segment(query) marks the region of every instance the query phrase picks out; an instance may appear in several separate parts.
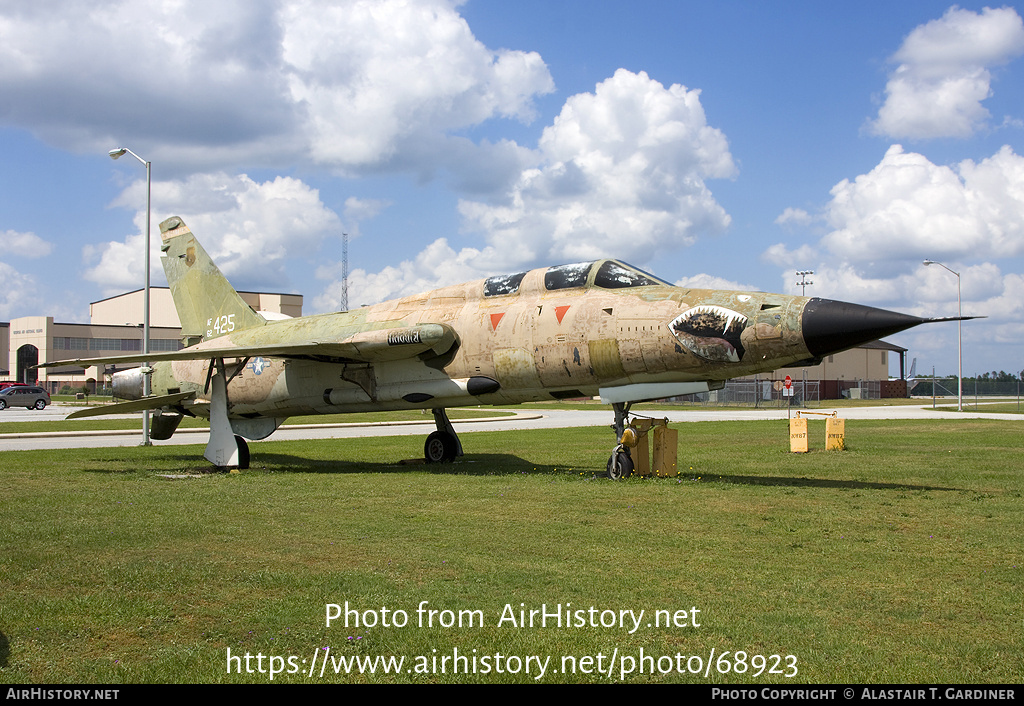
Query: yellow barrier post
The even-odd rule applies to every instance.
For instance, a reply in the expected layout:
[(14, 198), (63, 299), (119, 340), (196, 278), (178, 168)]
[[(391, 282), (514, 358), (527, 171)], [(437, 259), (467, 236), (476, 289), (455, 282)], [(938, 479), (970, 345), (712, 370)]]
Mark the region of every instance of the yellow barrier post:
[(659, 477), (676, 477), (677, 470), (678, 430), (668, 428), (668, 418), (658, 421), (654, 429), (653, 440), (654, 473)]
[(826, 450), (845, 450), (845, 420), (834, 416), (826, 419)]
[[(630, 449), (630, 454), (633, 461), (633, 473), (642, 476), (673, 477), (677, 475), (678, 431), (668, 427), (668, 419), (657, 419), (644, 418), (634, 420), (623, 434), (622, 443)], [(653, 438), (653, 465), (651, 451), (649, 447), (649, 437)]]
[(801, 414), (798, 410), (795, 417), (790, 419), (790, 441), (791, 453), (807, 453), (809, 449), (808, 444), (808, 430), (807, 419), (801, 416)]
[(643, 476), (647, 476), (651, 475), (650, 457), (648, 447), (648, 441), (647, 437), (649, 429), (652, 425), (652, 420), (648, 419), (637, 419), (631, 424), (637, 431), (638, 440), (636, 446), (631, 449), (631, 453), (634, 464), (634, 473)]
[(801, 415), (817, 415), (826, 417), (826, 435), (825, 446), (826, 450), (845, 450), (845, 420), (838, 417), (837, 412), (826, 413), (820, 412), (797, 411), (796, 418), (790, 419), (790, 435), (791, 453), (804, 453), (808, 451), (808, 434), (807, 419)]

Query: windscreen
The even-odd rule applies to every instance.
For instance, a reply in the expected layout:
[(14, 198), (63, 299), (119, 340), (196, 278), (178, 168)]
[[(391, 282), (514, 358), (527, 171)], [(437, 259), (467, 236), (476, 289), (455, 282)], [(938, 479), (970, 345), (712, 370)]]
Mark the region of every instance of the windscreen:
[(604, 262), (599, 269), (595, 279), (595, 286), (612, 289), (653, 285), (668, 285), (668, 283), (640, 270), (618, 262), (609, 260)]

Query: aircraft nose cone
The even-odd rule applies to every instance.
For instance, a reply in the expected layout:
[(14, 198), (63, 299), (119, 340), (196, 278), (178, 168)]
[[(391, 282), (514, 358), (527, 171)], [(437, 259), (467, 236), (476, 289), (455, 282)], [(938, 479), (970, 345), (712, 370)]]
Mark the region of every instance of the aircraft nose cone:
[(807, 348), (814, 358), (828, 355), (911, 328), (927, 321), (927, 319), (891, 311), (845, 302), (816, 298), (812, 298), (807, 302), (802, 315), (802, 333)]

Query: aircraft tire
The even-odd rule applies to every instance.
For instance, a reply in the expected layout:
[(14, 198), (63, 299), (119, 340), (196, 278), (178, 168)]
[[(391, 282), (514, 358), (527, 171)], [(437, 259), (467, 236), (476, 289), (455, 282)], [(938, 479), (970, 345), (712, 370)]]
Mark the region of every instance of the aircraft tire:
[(235, 435), (235, 440), (238, 446), (238, 457), (239, 461), (238, 466), (238, 470), (244, 470), (250, 468), (250, 457), (249, 448), (246, 440), (242, 437), (238, 435)]
[(456, 440), (451, 434), (441, 431), (434, 431), (427, 438), (424, 445), (424, 456), (427, 463), (444, 463), (451, 462), (456, 457), (458, 448)]
[(630, 455), (626, 450), (617, 449), (608, 460), (607, 467), (607, 477), (613, 480), (618, 480), (629, 477), (633, 473), (634, 465)]

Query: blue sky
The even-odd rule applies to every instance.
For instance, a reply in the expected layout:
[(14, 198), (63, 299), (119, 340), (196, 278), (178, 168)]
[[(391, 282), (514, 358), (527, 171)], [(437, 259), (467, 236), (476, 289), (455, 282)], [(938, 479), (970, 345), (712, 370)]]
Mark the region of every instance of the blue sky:
[[(931, 316), (956, 314), (956, 279), (923, 259), (939, 260), (962, 274), (964, 312), (990, 318), (965, 324), (964, 373), (1024, 369), (1024, 8), (973, 3), (517, 2), (418, 0), (369, 2), (58, 2), (0, 2), (0, 320), (47, 313), (63, 321), (87, 321), (89, 302), (142, 285), (144, 167), (127, 156), (113, 163), (106, 151), (124, 145), (153, 163), (153, 226), (170, 215), (182, 215), (238, 288), (302, 293), (309, 313), (334, 309), (340, 301), (341, 232), (351, 234), (349, 303), (369, 303), (495, 273), (604, 256), (620, 257), (678, 284), (797, 292), (795, 269), (816, 270), (807, 293)], [(956, 371), (956, 325), (941, 324), (898, 335), (922, 370)], [(163, 280), (155, 257), (154, 283)]]

